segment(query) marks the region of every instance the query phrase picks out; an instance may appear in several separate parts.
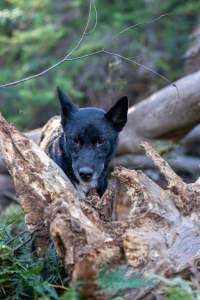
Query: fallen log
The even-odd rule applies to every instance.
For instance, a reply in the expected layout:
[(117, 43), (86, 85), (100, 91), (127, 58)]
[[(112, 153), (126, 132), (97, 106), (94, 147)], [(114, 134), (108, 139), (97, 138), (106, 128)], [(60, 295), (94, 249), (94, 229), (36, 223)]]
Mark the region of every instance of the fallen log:
[[(199, 216), (200, 196), (200, 185), (199, 181), (193, 184), (186, 184), (155, 151), (148, 143), (141, 145), (165, 178), (167, 185), (164, 190), (140, 171), (129, 170), (124, 168), (116, 168), (113, 175), (118, 178), (126, 189), (131, 205), (129, 211), (123, 220), (113, 220), (111, 214), (106, 212), (106, 208), (109, 198), (112, 202), (113, 193), (110, 189), (100, 200), (94, 191), (85, 202), (80, 201), (77, 192), (59, 167), (34, 143), (11, 126), (0, 115), (0, 148), (10, 173), (14, 181), (18, 200), (25, 213), (25, 220), (29, 230), (35, 234), (37, 253), (42, 256), (51, 238), (54, 242), (58, 255), (62, 258), (65, 269), (72, 279), (79, 278), (83, 280), (82, 291), (88, 299), (106, 299), (106, 295), (95, 294), (98, 288), (95, 280), (101, 267), (106, 265), (115, 268), (128, 265), (128, 272), (139, 273), (149, 272), (169, 276), (180, 274), (186, 270), (190, 273), (189, 265), (199, 266), (200, 238), (199, 232), (200, 220)], [(141, 291), (129, 289), (123, 299), (140, 299), (148, 293), (148, 288)]]
[[(127, 154), (126, 155), (118, 156), (113, 159), (112, 163), (112, 167), (122, 166), (126, 167), (130, 169), (138, 169), (143, 170), (150, 169), (155, 170), (155, 167), (151, 159), (147, 158), (145, 155), (141, 155)], [(189, 174), (193, 174), (194, 173), (198, 174), (198, 178), (200, 175), (200, 158), (197, 156), (183, 155), (178, 156), (173, 158), (170, 158), (167, 160), (170, 165), (173, 169), (174, 170), (179, 173), (186, 172)]]
[(135, 106), (131, 107), (128, 114), (128, 122), (124, 129), (120, 135), (118, 150), (118, 155), (129, 153), (136, 153), (141, 152), (141, 147), (139, 146), (143, 140), (150, 141), (157, 139), (180, 139), (196, 125), (200, 122), (200, 88), (199, 84), (200, 78), (200, 71), (187, 76), (186, 76), (175, 82), (178, 90), (172, 85), (168, 86), (152, 95)]

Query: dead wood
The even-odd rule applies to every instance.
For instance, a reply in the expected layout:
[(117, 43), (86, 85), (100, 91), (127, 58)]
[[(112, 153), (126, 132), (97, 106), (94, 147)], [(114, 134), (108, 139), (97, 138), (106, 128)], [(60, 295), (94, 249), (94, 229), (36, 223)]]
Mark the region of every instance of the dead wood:
[(166, 87), (155, 93), (135, 106), (131, 107), (128, 114), (128, 122), (121, 134), (118, 149), (118, 154), (133, 153), (141, 152), (140, 143), (143, 141), (149, 141), (162, 138), (163, 139), (180, 139), (195, 125), (200, 121), (200, 107), (199, 103), (200, 99), (200, 88), (199, 84), (200, 78), (200, 71), (193, 74), (183, 77), (175, 83), (178, 89), (178, 94), (176, 89), (171, 85)]
[[(93, 191), (85, 202), (80, 201), (76, 191), (68, 179), (55, 163), (35, 144), (0, 117), (0, 148), (14, 182), (19, 203), (24, 208), (26, 224), (29, 230), (35, 234), (37, 251), (39, 255), (43, 254), (51, 238), (54, 242), (58, 255), (62, 258), (66, 271), (74, 278), (81, 278), (84, 282), (82, 290), (88, 299), (105, 299), (104, 296), (93, 296), (97, 288), (95, 279), (101, 266), (106, 264), (115, 268), (124, 265), (129, 266), (129, 271), (155, 273), (170, 276), (188, 270), (190, 265), (199, 265), (200, 242), (199, 227), (200, 185), (199, 181), (193, 184), (188, 185), (181, 180), (170, 167), (155, 151), (148, 143), (142, 145), (146, 153), (163, 175), (168, 183), (166, 190), (160, 187), (140, 171), (135, 171), (122, 168), (116, 168), (113, 174), (125, 187), (131, 203), (130, 210), (123, 220), (113, 220), (113, 205), (108, 205), (109, 201), (113, 199), (113, 188), (106, 192), (105, 196), (100, 200)], [(133, 290), (128, 291), (125, 299), (140, 299), (149, 291), (145, 288), (143, 291)]]
[[(151, 170), (156, 174), (156, 169), (151, 159), (144, 155), (140, 154), (125, 154), (127, 155), (123, 155), (115, 157), (112, 161), (111, 166), (114, 167), (118, 166), (122, 166), (126, 167), (130, 169)], [(199, 174), (200, 176), (200, 159), (198, 156), (182, 155), (178, 155), (178, 156), (171, 158), (167, 160), (169, 164), (176, 173), (183, 174), (185, 173), (190, 175), (190, 176), (194, 174)]]
[(200, 125), (198, 125), (192, 129), (184, 138), (182, 141), (183, 145), (187, 146), (194, 145), (196, 143), (200, 143)]

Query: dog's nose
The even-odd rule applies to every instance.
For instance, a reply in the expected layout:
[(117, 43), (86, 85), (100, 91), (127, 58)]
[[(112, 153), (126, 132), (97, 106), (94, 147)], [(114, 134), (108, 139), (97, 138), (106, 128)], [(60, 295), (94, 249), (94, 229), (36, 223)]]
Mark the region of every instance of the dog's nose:
[(90, 181), (93, 175), (93, 169), (89, 167), (81, 167), (79, 170), (79, 175), (83, 181)]

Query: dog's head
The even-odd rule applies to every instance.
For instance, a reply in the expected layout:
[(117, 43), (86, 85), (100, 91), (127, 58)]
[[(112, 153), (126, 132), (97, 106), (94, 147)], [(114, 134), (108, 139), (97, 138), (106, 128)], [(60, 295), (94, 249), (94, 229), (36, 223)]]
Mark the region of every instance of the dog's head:
[(102, 174), (105, 174), (108, 165), (113, 155), (116, 148), (119, 133), (127, 122), (128, 101), (127, 97), (120, 98), (116, 104), (107, 112), (97, 108), (79, 108), (69, 100), (67, 96), (58, 88), (58, 96), (60, 101), (61, 113), (61, 122), (63, 127), (64, 137), (64, 145), (63, 149), (66, 155), (71, 161), (73, 173), (77, 181), (77, 188), (82, 190), (85, 194), (92, 188), (97, 188), (98, 183)]

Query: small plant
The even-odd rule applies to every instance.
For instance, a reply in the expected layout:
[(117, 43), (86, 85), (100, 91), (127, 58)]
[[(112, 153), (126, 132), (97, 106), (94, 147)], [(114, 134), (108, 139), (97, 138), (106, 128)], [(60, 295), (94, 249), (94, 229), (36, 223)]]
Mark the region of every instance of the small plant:
[(0, 225), (0, 299), (10, 300), (13, 299), (19, 300), (24, 299), (59, 299), (59, 291), (66, 289), (67, 280), (62, 273), (62, 267), (54, 248), (51, 244), (44, 258), (39, 258), (35, 257), (33, 251), (31, 251), (31, 235), (25, 229), (23, 218), (23, 213), (19, 207), (10, 207), (1, 218)]
[(193, 286), (192, 282), (184, 280), (180, 277), (176, 277), (168, 279), (159, 275), (155, 275), (149, 274), (144, 277), (155, 282), (156, 281), (159, 286), (158, 285), (158, 290), (164, 295), (164, 299), (167, 300), (200, 300), (200, 294), (196, 286)]
[[(140, 275), (131, 273), (130, 275), (127, 269), (128, 268), (122, 268), (114, 271), (110, 271), (106, 269), (104, 269), (100, 272), (98, 280), (98, 284), (101, 290), (101, 292), (116, 292), (114, 293), (120, 292), (120, 295), (121, 294), (125, 293), (127, 289), (133, 288), (135, 289), (147, 287), (154, 287), (155, 285), (152, 281), (148, 280), (146, 280)], [(123, 298), (117, 297), (113, 297), (112, 300), (119, 300)]]

